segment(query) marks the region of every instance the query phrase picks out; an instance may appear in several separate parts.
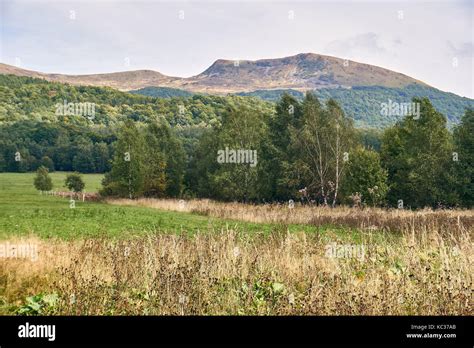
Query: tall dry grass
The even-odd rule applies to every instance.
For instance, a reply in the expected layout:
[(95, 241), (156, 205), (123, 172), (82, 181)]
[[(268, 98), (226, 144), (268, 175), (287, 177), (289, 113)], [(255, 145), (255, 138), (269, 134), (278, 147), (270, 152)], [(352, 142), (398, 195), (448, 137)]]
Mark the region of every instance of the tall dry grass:
[(472, 234), (474, 227), (474, 210), (436, 210), (426, 209), (417, 211), (394, 209), (370, 208), (358, 209), (345, 206), (341, 206), (334, 208), (319, 206), (302, 205), (296, 204), (292, 210), (287, 204), (252, 205), (239, 203), (225, 203), (204, 199), (186, 201), (171, 199), (149, 199), (144, 198), (136, 200), (120, 199), (108, 199), (109, 204), (142, 206), (165, 210), (187, 212), (219, 218), (232, 219), (258, 223), (300, 224), (343, 226), (365, 230), (388, 232), (397, 232), (417, 234), (429, 234), (433, 232), (452, 237), (464, 233)]
[[(364, 250), (364, 258), (353, 255), (334, 256), (327, 253), (328, 240), (317, 234), (305, 233), (272, 234), (258, 238), (248, 238), (231, 230), (223, 230), (214, 234), (178, 235), (159, 234), (128, 240), (95, 239), (82, 241), (39, 241), (40, 259), (35, 262), (27, 260), (3, 260), (0, 265), (1, 295), (6, 304), (2, 307), (4, 312), (20, 305), (26, 295), (39, 292), (57, 292), (61, 300), (47, 313), (91, 315), (126, 314), (146, 315), (157, 314), (186, 315), (190, 314), (207, 315), (229, 314), (286, 315), (362, 315), (412, 314), (417, 315), (472, 315), (473, 267), (473, 246), (469, 232), (460, 232), (456, 236), (431, 230), (425, 236), (402, 232), (401, 238), (382, 240), (375, 235), (380, 233), (372, 230), (362, 234), (359, 246)], [(347, 243), (333, 235), (331, 241), (339, 245)]]

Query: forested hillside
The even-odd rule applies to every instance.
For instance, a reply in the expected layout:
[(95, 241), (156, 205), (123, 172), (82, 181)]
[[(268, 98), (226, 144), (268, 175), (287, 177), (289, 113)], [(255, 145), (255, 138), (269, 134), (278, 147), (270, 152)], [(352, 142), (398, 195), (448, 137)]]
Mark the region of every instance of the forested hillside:
[[(386, 103), (390, 100), (398, 102), (408, 102), (415, 97), (428, 97), (437, 110), (447, 116), (448, 125), (450, 128), (458, 123), (467, 108), (474, 108), (474, 100), (438, 90), (431, 87), (414, 84), (400, 88), (391, 88), (379, 86), (369, 86), (346, 88), (325, 88), (312, 91), (320, 100), (325, 101), (331, 98), (335, 99), (349, 116), (353, 118), (357, 127), (381, 129), (394, 124), (402, 118), (396, 115), (386, 116), (381, 114), (381, 104)], [(251, 96), (272, 102), (278, 101), (284, 93), (290, 94), (300, 100), (304, 98), (305, 93), (291, 89), (277, 89), (275, 90), (259, 90), (251, 92), (243, 92), (235, 94), (241, 96)], [(131, 93), (155, 97), (169, 98), (181, 96), (193, 95), (183, 90), (158, 87), (147, 87)]]
[[(55, 170), (74, 170), (87, 173), (107, 171), (110, 167), (110, 161), (113, 151), (112, 143), (116, 138), (117, 129), (128, 119), (138, 124), (145, 124), (157, 119), (165, 118), (167, 122), (182, 139), (184, 147), (189, 154), (201, 133), (206, 129), (220, 124), (224, 112), (230, 107), (238, 105), (246, 105), (253, 110), (258, 110), (270, 116), (273, 111), (272, 104), (256, 98), (233, 96), (228, 97), (195, 95), (191, 97), (175, 97), (167, 99), (130, 94), (105, 87), (81, 87), (49, 82), (40, 79), (7, 75), (0, 75), (0, 171), (24, 171), (35, 170), (39, 165), (53, 161)], [(94, 103), (94, 116), (58, 113), (57, 107), (65, 103)], [(22, 161), (15, 161), (15, 152), (20, 152)]]
[(174, 88), (162, 87), (146, 87), (138, 90), (130, 91), (130, 93), (134, 94), (138, 94), (153, 97), (168, 98), (179, 97), (188, 97), (193, 95), (193, 93), (183, 90)]
[[(59, 83), (47, 82), (41, 79), (22, 77), (18, 77), (11, 75), (0, 75), (0, 123), (5, 124), (25, 120), (31, 120), (69, 123), (83, 125), (116, 125), (128, 119), (145, 123), (154, 118), (163, 116), (173, 126), (211, 126), (219, 123), (226, 108), (236, 104), (247, 104), (255, 109), (268, 111), (272, 111), (272, 104), (257, 98), (246, 98), (238, 96), (212, 96), (194, 95), (190, 97), (174, 97), (169, 99), (150, 97), (123, 92), (107, 87), (75, 86)], [(79, 116), (58, 114), (56, 105), (65, 103), (95, 103), (95, 114), (93, 118)]]
[[(402, 118), (396, 115), (388, 116), (381, 115), (381, 104), (386, 103), (390, 100), (400, 102), (406, 102), (415, 97), (428, 97), (431, 102), (436, 109), (447, 117), (449, 128), (458, 123), (467, 108), (474, 108), (474, 100), (467, 98), (458, 96), (452, 93), (444, 92), (428, 86), (416, 85), (415, 84), (400, 88), (390, 88), (378, 86), (369, 86), (346, 88), (326, 88), (312, 91), (321, 100), (335, 99), (340, 104), (344, 111), (354, 119), (356, 126), (362, 127), (381, 128), (392, 125)], [(247, 93), (238, 93), (238, 95), (247, 96), (255, 96), (268, 101), (275, 101), (279, 99), (283, 93), (288, 93), (301, 100), (304, 96), (304, 93), (294, 90), (261, 90)]]
[[(301, 100), (289, 94), (283, 94), (275, 104), (255, 97), (231, 96), (222, 97), (195, 95), (188, 97), (157, 98), (121, 92), (109, 88), (77, 87), (30, 78), (0, 76), (0, 171), (22, 172), (35, 170), (42, 166), (52, 170), (106, 173), (102, 195), (119, 197), (199, 197), (230, 201), (261, 202), (297, 200), (308, 203), (331, 205), (339, 204), (404, 206), (415, 208), (425, 207), (471, 206), (473, 201), (472, 182), (472, 159), (473, 110), (466, 111), (452, 133), (448, 128), (446, 116), (434, 107), (429, 98), (415, 98), (411, 101), (419, 106), (419, 114), (402, 117), (394, 125), (383, 130), (356, 128), (355, 121), (336, 100), (309, 93)], [(93, 108), (82, 108), (90, 104)]]

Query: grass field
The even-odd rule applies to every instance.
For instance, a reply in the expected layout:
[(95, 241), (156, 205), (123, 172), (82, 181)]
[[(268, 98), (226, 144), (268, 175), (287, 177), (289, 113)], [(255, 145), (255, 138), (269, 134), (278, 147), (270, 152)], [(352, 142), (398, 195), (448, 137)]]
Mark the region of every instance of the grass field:
[[(326, 229), (302, 224), (292, 224), (286, 227), (279, 224), (246, 222), (232, 219), (225, 219), (181, 212), (152, 209), (147, 207), (131, 206), (126, 207), (95, 202), (75, 202), (75, 208), (70, 208), (69, 199), (39, 194), (33, 186), (34, 173), (0, 173), (0, 240), (13, 236), (37, 236), (41, 238), (55, 238), (72, 239), (94, 237), (113, 237), (126, 238), (151, 233), (181, 233), (210, 232), (230, 228), (234, 230), (255, 233), (267, 233), (288, 228), (292, 231), (322, 232)], [(84, 191), (95, 192), (100, 188), (102, 175), (92, 174), (83, 175), (86, 186)], [(63, 186), (66, 173), (51, 173), (54, 185), (53, 191), (68, 191)], [(347, 229), (332, 229), (338, 233), (346, 233)]]
[[(76, 208), (70, 208), (69, 199), (39, 194), (33, 187), (33, 174), (0, 173), (0, 247), (30, 245), (37, 249), (37, 259), (0, 255), (0, 314), (151, 315), (211, 314), (270, 315), (318, 314), (323, 315), (408, 315), (473, 314), (473, 243), (474, 212), (467, 210), (435, 211), (410, 211), (297, 206), (291, 210), (285, 205), (254, 206), (236, 203), (220, 203), (207, 200), (194, 200), (183, 203), (176, 200), (109, 200), (105, 202), (76, 202)], [(100, 188), (101, 175), (84, 175), (87, 192)], [(56, 191), (61, 189), (66, 173), (52, 173)]]

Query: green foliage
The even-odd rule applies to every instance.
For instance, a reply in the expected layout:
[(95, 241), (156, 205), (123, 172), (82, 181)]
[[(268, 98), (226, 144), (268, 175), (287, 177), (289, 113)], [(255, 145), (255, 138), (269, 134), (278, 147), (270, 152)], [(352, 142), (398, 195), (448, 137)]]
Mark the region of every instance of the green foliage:
[(460, 202), (463, 206), (471, 208), (474, 206), (474, 124), (474, 110), (467, 110), (464, 115), (459, 126), (454, 129), (454, 147), (455, 153), (453, 153), (454, 168), (454, 172), (456, 183), (455, 190), (459, 196)]
[(51, 179), (48, 174), (49, 172), (47, 168), (43, 166), (42, 166), (37, 169), (36, 176), (34, 180), (34, 185), (37, 190), (42, 191), (48, 191), (52, 190), (53, 186), (52, 180)]
[(357, 139), (358, 137), (358, 142), (364, 146), (365, 148), (372, 149), (378, 152), (380, 152), (381, 145), (383, 133), (383, 131), (375, 129), (358, 128), (360, 129), (356, 129)]
[[(223, 119), (223, 125), (204, 135), (196, 152), (193, 157), (194, 165), (192, 169), (198, 179), (194, 183), (197, 187), (197, 195), (225, 200), (252, 201), (256, 202), (293, 199), (299, 196), (298, 190), (303, 189), (303, 198), (311, 198), (325, 204), (336, 204), (344, 169), (343, 156), (355, 144), (355, 134), (351, 120), (347, 118), (335, 101), (329, 100), (323, 108), (314, 94), (308, 93), (302, 104), (289, 95), (284, 95), (276, 108), (276, 113), (265, 118), (265, 115), (252, 113), (244, 107), (229, 110)], [(219, 152), (225, 149), (249, 149), (256, 150), (258, 157), (258, 165), (254, 167), (248, 164), (236, 163), (219, 163)]]
[(145, 140), (141, 131), (133, 121), (128, 120), (120, 130), (115, 145), (115, 154), (112, 163), (112, 167), (110, 172), (106, 174), (103, 183), (104, 187), (100, 194), (111, 196), (128, 197), (130, 198), (142, 196), (144, 192), (145, 170)]
[(147, 87), (129, 92), (133, 94), (138, 94), (153, 97), (165, 98), (180, 97), (188, 97), (194, 94), (180, 89), (171, 88), (167, 87), (151, 87)]
[(27, 297), (25, 303), (17, 309), (16, 313), (20, 315), (45, 315), (52, 310), (53, 310), (57, 303), (59, 298), (57, 294), (43, 294), (41, 293), (36, 295)]
[(312, 93), (307, 93), (303, 105), (303, 124), (301, 131), (295, 130), (292, 135), (295, 151), (298, 155), (295, 166), (296, 171), (302, 179), (302, 185), (309, 196), (321, 203), (335, 205), (337, 201), (344, 170), (344, 153), (348, 153), (355, 146), (355, 133), (352, 122), (344, 113), (337, 103), (333, 100), (328, 100), (324, 109)]
[(78, 173), (72, 173), (68, 175), (67, 176), (65, 180), (65, 186), (70, 190), (74, 192), (80, 192), (84, 189), (85, 185), (84, 181), (82, 180), (82, 176)]
[[(0, 75), (0, 124), (25, 120), (52, 121), (84, 125), (96, 124), (111, 126), (129, 119), (144, 122), (163, 114), (171, 126), (212, 125), (220, 121), (222, 114), (229, 105), (241, 104), (254, 105), (259, 108), (271, 109), (272, 105), (261, 100), (276, 101), (285, 93), (301, 100), (305, 97), (302, 92), (291, 90), (260, 90), (227, 97), (196, 95), (191, 95), (187, 92), (170, 88), (156, 87), (148, 87), (131, 93), (127, 93), (104, 87), (76, 86), (50, 82), (39, 79), (6, 75)], [(324, 89), (312, 91), (321, 101), (325, 102), (330, 99), (336, 100), (348, 116), (354, 119), (356, 127), (382, 128), (393, 125), (401, 117), (380, 115), (381, 103), (386, 103), (389, 99), (395, 101), (407, 101), (415, 97), (428, 97), (436, 109), (447, 116), (449, 126), (458, 123), (466, 108), (474, 109), (474, 100), (443, 92), (431, 87), (419, 85), (410, 85), (403, 88), (391, 88), (376, 86)], [(84, 102), (95, 103), (95, 116), (93, 121), (81, 116), (66, 116), (56, 115), (56, 105), (65, 102)], [(185, 108), (183, 113), (178, 112), (179, 104)]]
[[(254, 201), (262, 198), (259, 183), (264, 172), (260, 171), (262, 147), (267, 135), (265, 115), (253, 111), (245, 105), (241, 105), (235, 108), (229, 108), (223, 119), (222, 126), (215, 128), (203, 138), (194, 158), (195, 164), (195, 172), (199, 175), (198, 188), (198, 193), (207, 194), (211, 197), (224, 200)], [(245, 160), (239, 163), (237, 159), (240, 155), (235, 156), (236, 162), (232, 162), (232, 151), (246, 151)]]
[(166, 168), (167, 164), (165, 155), (161, 147), (162, 143), (162, 138), (160, 137), (161, 129), (158, 124), (150, 124), (145, 135), (146, 152), (143, 160), (147, 160), (144, 164), (144, 195), (148, 197), (165, 197), (167, 185)]
[(281, 99), (284, 95), (288, 95), (300, 100), (304, 99), (305, 94), (299, 91), (291, 89), (277, 89), (273, 90), (258, 90), (250, 92), (239, 92), (235, 95), (244, 96), (251, 96), (260, 98), (264, 100), (275, 102)]
[(405, 206), (416, 208), (428, 206), (436, 207), (453, 204), (455, 200), (451, 193), (452, 185), (452, 179), (446, 169), (452, 167), (452, 149), (451, 136), (446, 127), (446, 117), (435, 110), (427, 98), (421, 99), (414, 98), (413, 102), (420, 103), (420, 116), (418, 120), (415, 116), (407, 116), (393, 127), (384, 132), (381, 155), (383, 165), (388, 169), (388, 176), (390, 184), (388, 199), (392, 205), (396, 205), (398, 200), (402, 200)]
[[(364, 86), (348, 88), (325, 88), (312, 91), (320, 100), (324, 102), (330, 99), (334, 99), (339, 103), (346, 114), (353, 119), (356, 127), (373, 128), (381, 129), (393, 125), (402, 118), (395, 116), (387, 116), (381, 115), (381, 103), (387, 103), (389, 99), (393, 101), (406, 102), (415, 97), (427, 97), (435, 108), (440, 112), (447, 116), (448, 126), (452, 126), (458, 123), (466, 108), (474, 109), (474, 100), (467, 98), (458, 96), (452, 93), (447, 93), (431, 87), (415, 84), (400, 88), (391, 88), (379, 86)], [(259, 90), (252, 92), (239, 93), (237, 95), (258, 97), (268, 101), (277, 101), (284, 93), (291, 94), (292, 96), (301, 100), (304, 98), (304, 93), (292, 89), (288, 90)]]
[(126, 122), (119, 132), (111, 172), (104, 177), (104, 184), (103, 195), (126, 197), (138, 197), (142, 195), (149, 197), (175, 197), (180, 196), (183, 190), (183, 184), (185, 165), (185, 154), (182, 144), (164, 118), (160, 118), (144, 127), (139, 128), (131, 121)]
[[(472, 181), (473, 173), (472, 110), (467, 112), (454, 132), (454, 142), (446, 126), (457, 122), (459, 110), (472, 105), (472, 100), (459, 97), (424, 86), (414, 85), (403, 88), (363, 87), (318, 90), (305, 96), (300, 92), (290, 90), (264, 91), (265, 98), (274, 95), (281, 97), (275, 105), (253, 97), (189, 95), (178, 90), (149, 88), (132, 94), (105, 88), (72, 86), (38, 79), (0, 75), (0, 171), (25, 172), (44, 167), (49, 170), (74, 171), (85, 173), (108, 172), (104, 179), (101, 194), (122, 197), (208, 197), (217, 199), (261, 202), (300, 199), (326, 204), (345, 202), (350, 194), (360, 192), (365, 204), (381, 204), (384, 196), (383, 175), (375, 151), (381, 151), (382, 166), (387, 169), (389, 189), (387, 200), (393, 206), (401, 198), (408, 207), (473, 205)], [(401, 102), (414, 95), (424, 95), (430, 98), (413, 100), (421, 104), (421, 118), (380, 115), (381, 105), (389, 100)], [(96, 113), (93, 119), (78, 115), (66, 116), (56, 113), (56, 105), (65, 102), (94, 102)], [(257, 151), (256, 165), (218, 162), (219, 151), (224, 149)], [(392, 124), (397, 121), (395, 125), (383, 132), (373, 128)], [(382, 191), (371, 198), (369, 190), (377, 186)], [(342, 159), (346, 151), (355, 162), (346, 162)], [(453, 161), (453, 152), (458, 152), (459, 161)], [(433, 105), (439, 110), (445, 110), (449, 119), (435, 109)], [(164, 97), (144, 96), (141, 92)], [(353, 124), (365, 127), (355, 130)], [(357, 149), (360, 144), (368, 150)]]
[[(238, 104), (246, 104), (256, 109), (271, 110), (272, 104), (257, 98), (246, 98), (238, 96), (214, 96), (192, 95), (174, 96), (170, 98), (159, 98), (123, 92), (106, 87), (76, 86), (45, 81), (40, 79), (21, 77), (10, 75), (0, 75), (0, 125), (27, 120), (57, 122), (69, 125), (92, 126), (118, 126), (127, 120), (131, 120), (145, 123), (152, 121), (159, 117), (164, 116), (170, 125), (183, 127), (194, 126), (206, 127), (220, 123), (222, 114), (229, 107)], [(65, 102), (70, 103), (94, 103), (95, 114), (93, 120), (81, 115), (63, 115), (57, 113), (57, 104), (61, 105)]]
[[(33, 234), (44, 239), (56, 238), (70, 240), (108, 237), (115, 239), (129, 238), (158, 233), (182, 233), (193, 234), (199, 232), (217, 233), (231, 227), (233, 231), (244, 234), (245, 236), (267, 234), (282, 228), (280, 224), (253, 223), (228, 219), (223, 219), (182, 212), (176, 212), (136, 206), (130, 206), (126, 207), (89, 201), (81, 202), (76, 202), (76, 209), (70, 209), (68, 200), (63, 198), (45, 195), (39, 195), (32, 185), (34, 173), (0, 173), (0, 239), (27, 237)], [(103, 175), (93, 174), (84, 174), (83, 178), (88, 192), (97, 192)], [(290, 232), (303, 231), (314, 233), (325, 231), (325, 228), (315, 226), (291, 224), (287, 226)], [(50, 173), (55, 187), (61, 187), (67, 174), (62, 172)], [(344, 236), (347, 229), (337, 229), (331, 228), (331, 232), (337, 230), (340, 236)]]
[(50, 157), (48, 156), (43, 156), (39, 162), (39, 165), (48, 168), (49, 171), (52, 172), (54, 171), (54, 163)]
[(191, 154), (189, 163), (187, 169), (185, 180), (186, 184), (189, 189), (186, 193), (187, 196), (193, 196), (214, 198), (214, 189), (211, 180), (211, 175), (216, 172), (218, 168), (218, 164), (216, 160), (218, 146), (217, 139), (214, 135), (215, 130), (207, 129), (202, 134), (199, 139), (195, 149)]
[(346, 202), (350, 202), (347, 198), (359, 194), (361, 199), (360, 203), (375, 206), (383, 203), (388, 190), (387, 179), (387, 171), (382, 168), (380, 161), (379, 154), (372, 150), (368, 150), (362, 147), (356, 147), (358, 148), (350, 152), (344, 177), (342, 190), (343, 194), (346, 198)]
[(147, 143), (147, 147), (149, 150), (149, 154), (148, 159), (159, 156), (160, 152), (162, 155), (164, 166), (164, 179), (166, 182), (165, 196), (175, 197), (180, 196), (183, 190), (183, 185), (186, 157), (186, 155), (181, 140), (180, 140), (164, 118), (162, 118), (148, 125), (147, 130), (150, 139)]
[(288, 200), (295, 197), (295, 194), (301, 182), (294, 175), (294, 159), (296, 155), (292, 145), (291, 131), (300, 130), (303, 116), (303, 108), (300, 102), (289, 94), (284, 94), (276, 106), (276, 113), (269, 120), (269, 145), (264, 147), (264, 152), (265, 158), (274, 160), (264, 162), (267, 166), (266, 171), (268, 175), (267, 181), (269, 185), (267, 189), (272, 198), (278, 200)]
[[(35, 170), (42, 165), (48, 168), (51, 172), (55, 170), (66, 171), (77, 171), (86, 173), (101, 172), (109, 170), (109, 162), (111, 155), (112, 143), (115, 139), (114, 130), (106, 127), (79, 126), (63, 123), (50, 123), (34, 121), (21, 121), (0, 126), (0, 170), (12, 172)], [(15, 154), (18, 150), (21, 154), (22, 162), (15, 161)]]
[[(252, 303), (256, 308), (258, 310), (266, 305), (275, 306), (278, 300), (287, 292), (284, 284), (277, 282), (273, 282), (270, 280), (263, 279), (265, 280), (258, 279), (254, 283), (251, 290), (252, 299)], [(245, 284), (242, 288), (243, 295), (248, 297), (249, 288)]]

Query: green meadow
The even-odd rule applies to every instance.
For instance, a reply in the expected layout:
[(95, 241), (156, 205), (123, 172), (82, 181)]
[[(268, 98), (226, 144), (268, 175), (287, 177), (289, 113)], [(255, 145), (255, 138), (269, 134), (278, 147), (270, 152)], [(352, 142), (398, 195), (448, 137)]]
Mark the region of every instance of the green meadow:
[[(33, 187), (34, 173), (0, 173), (0, 243), (18, 238), (34, 239), (43, 251), (37, 261), (6, 259), (0, 263), (0, 315), (297, 315), (428, 315), (439, 314), (470, 315), (472, 311), (467, 304), (471, 298), (469, 258), (472, 253), (470, 238), (459, 238), (459, 219), (450, 219), (443, 227), (449, 234), (446, 238), (437, 232), (440, 227), (438, 218), (424, 211), (415, 221), (411, 212), (399, 212), (396, 216), (400, 226), (411, 226), (418, 231), (428, 231), (432, 238), (413, 238), (411, 233), (389, 233), (383, 230), (335, 227), (330, 225), (254, 223), (139, 206), (116, 205), (105, 202), (76, 202), (75, 208), (70, 208), (69, 199), (41, 194)], [(101, 175), (83, 175), (87, 193), (100, 189)], [(51, 173), (57, 191), (61, 190), (67, 173)], [(392, 215), (392, 211), (368, 210), (377, 216), (379, 226), (387, 221), (382, 214)], [(176, 293), (186, 293), (193, 305), (183, 307)], [(355, 211), (353, 218), (365, 221), (367, 212)], [(336, 217), (348, 207), (327, 211)], [(444, 276), (460, 280), (445, 285), (442, 280)], [(289, 294), (294, 294), (294, 305), (289, 302)], [(288, 231), (305, 233), (289, 236)], [(463, 215), (463, 221), (467, 223), (470, 215)], [(266, 214), (261, 210), (255, 209), (255, 214)], [(225, 209), (237, 209), (232, 203)], [(453, 214), (440, 211), (437, 215)]]
[[(68, 239), (98, 237), (128, 238), (149, 233), (199, 233), (214, 232), (227, 229), (258, 235), (271, 232), (286, 231), (324, 232), (326, 228), (304, 225), (288, 225), (254, 223), (223, 219), (182, 212), (167, 211), (144, 207), (124, 206), (113, 205), (101, 202), (89, 202), (75, 201), (75, 208), (70, 208), (69, 199), (47, 195), (40, 194), (33, 186), (34, 173), (0, 173), (0, 239), (5, 239), (13, 236), (20, 237), (37, 236), (44, 239), (53, 238)], [(96, 192), (101, 186), (102, 174), (84, 174), (85, 192)], [(63, 184), (67, 173), (61, 172), (50, 173), (54, 184), (53, 191), (67, 191)], [(336, 231), (344, 234), (344, 229)]]

